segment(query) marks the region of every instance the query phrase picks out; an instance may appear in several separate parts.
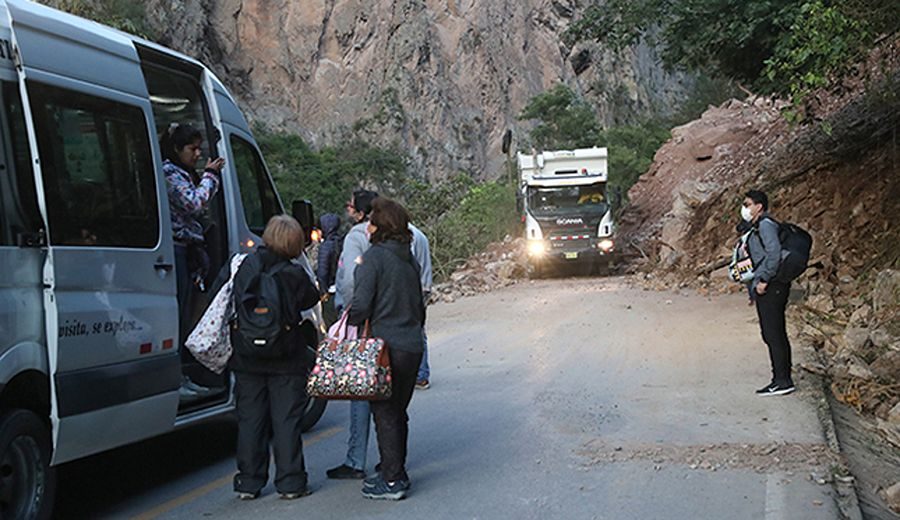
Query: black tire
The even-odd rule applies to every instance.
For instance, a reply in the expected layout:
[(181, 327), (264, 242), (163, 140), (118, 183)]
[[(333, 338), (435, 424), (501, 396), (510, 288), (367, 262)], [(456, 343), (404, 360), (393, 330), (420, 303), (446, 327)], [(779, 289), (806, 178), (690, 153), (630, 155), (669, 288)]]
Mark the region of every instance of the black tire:
[(304, 433), (313, 428), (325, 411), (327, 404), (326, 400), (314, 398), (309, 398), (305, 407), (301, 428)]
[(49, 429), (34, 412), (27, 410), (13, 410), (0, 413), (0, 518), (36, 520), (43, 520), (51, 517), (56, 488), (56, 479), (55, 468), (50, 467), (51, 449), (51, 435)]

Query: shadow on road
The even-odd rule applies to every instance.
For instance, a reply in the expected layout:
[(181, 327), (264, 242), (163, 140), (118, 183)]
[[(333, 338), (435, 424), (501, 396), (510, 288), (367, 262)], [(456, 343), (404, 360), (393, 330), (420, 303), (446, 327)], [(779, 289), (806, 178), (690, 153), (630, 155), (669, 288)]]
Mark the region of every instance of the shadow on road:
[(97, 518), (133, 497), (233, 457), (236, 443), (236, 426), (233, 421), (219, 420), (176, 432), (63, 465), (58, 468), (58, 490), (54, 518)]

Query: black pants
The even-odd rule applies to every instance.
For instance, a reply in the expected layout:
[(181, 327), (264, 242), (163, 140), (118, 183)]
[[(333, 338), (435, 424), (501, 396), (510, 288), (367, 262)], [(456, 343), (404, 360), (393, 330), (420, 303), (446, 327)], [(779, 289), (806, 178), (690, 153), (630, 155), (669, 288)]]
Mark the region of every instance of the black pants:
[(413, 353), (391, 350), (392, 397), (384, 401), (371, 401), (371, 408), (376, 429), (380, 459), (381, 475), (389, 482), (400, 480), (409, 480), (405, 467), (407, 453), (408, 431), (408, 420), (407, 409), (414, 391), (418, 369), (422, 358), (422, 353)]
[(790, 291), (790, 284), (771, 282), (768, 286), (765, 295), (756, 295), (756, 306), (763, 340), (767, 344), (773, 373), (773, 383), (784, 385), (792, 385), (791, 370), (791, 349), (786, 328), (785, 312)]
[(276, 466), (275, 485), (278, 493), (295, 493), (303, 491), (307, 484), (301, 437), (301, 425), (307, 397), (305, 388), (307, 379), (301, 375), (265, 375), (242, 372), (235, 372), (236, 382), (236, 409), (238, 421), (237, 459), (238, 473), (234, 479), (234, 491), (239, 492), (257, 493), (268, 482), (269, 454), (269, 445), (271, 441)]

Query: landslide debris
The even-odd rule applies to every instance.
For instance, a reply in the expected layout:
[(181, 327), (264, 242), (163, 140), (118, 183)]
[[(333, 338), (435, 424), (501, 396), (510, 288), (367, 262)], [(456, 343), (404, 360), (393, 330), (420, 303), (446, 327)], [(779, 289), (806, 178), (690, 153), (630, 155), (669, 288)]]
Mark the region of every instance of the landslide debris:
[[(629, 192), (630, 206), (625, 210), (620, 232), (630, 249), (631, 267), (645, 285), (653, 288), (694, 287), (705, 293), (744, 290), (727, 279), (725, 268), (735, 241), (740, 203), (746, 190), (757, 187), (770, 193), (772, 215), (781, 220), (793, 222), (809, 230), (814, 239), (811, 268), (795, 284), (806, 296), (799, 305), (794, 305), (792, 322), (799, 325), (800, 340), (815, 347), (822, 361), (803, 368), (831, 376), (834, 397), (875, 418), (885, 438), (900, 448), (900, 225), (900, 94), (900, 38), (884, 42), (835, 89), (816, 93), (799, 109), (768, 98), (735, 99), (708, 110), (699, 119), (673, 130), (671, 139), (657, 152), (653, 166)], [(805, 114), (807, 124), (790, 124), (784, 114), (795, 109)]]
[(467, 260), (464, 265), (455, 271), (446, 282), (434, 284), (431, 300), (451, 303), (462, 297), (487, 292), (514, 284), (526, 277), (528, 270), (525, 239), (506, 236), (504, 240), (489, 245), (484, 252), (474, 255)]

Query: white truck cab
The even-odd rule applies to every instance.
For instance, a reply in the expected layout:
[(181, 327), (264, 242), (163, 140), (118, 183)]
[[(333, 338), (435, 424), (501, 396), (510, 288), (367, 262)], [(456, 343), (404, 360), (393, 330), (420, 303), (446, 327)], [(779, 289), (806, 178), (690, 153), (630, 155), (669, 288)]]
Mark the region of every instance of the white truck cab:
[(549, 151), (517, 154), (520, 185), (519, 198), (528, 246), (529, 261), (535, 271), (541, 272), (547, 264), (555, 262), (586, 262), (597, 263), (601, 260), (610, 258), (615, 251), (613, 206), (608, 187), (608, 149), (595, 147), (584, 149)]
[[(169, 205), (158, 139), (171, 123), (189, 123), (203, 132), (205, 157), (225, 157), (221, 187), (208, 210), (205, 236), (213, 277), (234, 253), (252, 250), (269, 218), (285, 211), (247, 122), (228, 91), (209, 69), (192, 58), (130, 35), (26, 0), (0, 0), (0, 431), (0, 518), (47, 518), (51, 512), (54, 486), (52, 466), (157, 435), (234, 409), (230, 376), (211, 373), (182, 352), (174, 267), (175, 263)], [(188, 401), (178, 392), (184, 375), (211, 391)], [(306, 315), (305, 329), (314, 345), (322, 325), (318, 310)], [(191, 311), (196, 321), (213, 295), (198, 293)], [(310, 401), (308, 424), (320, 416), (325, 402)], [(311, 212), (302, 202), (299, 210), (309, 231)], [(296, 260), (309, 267), (305, 254)]]

